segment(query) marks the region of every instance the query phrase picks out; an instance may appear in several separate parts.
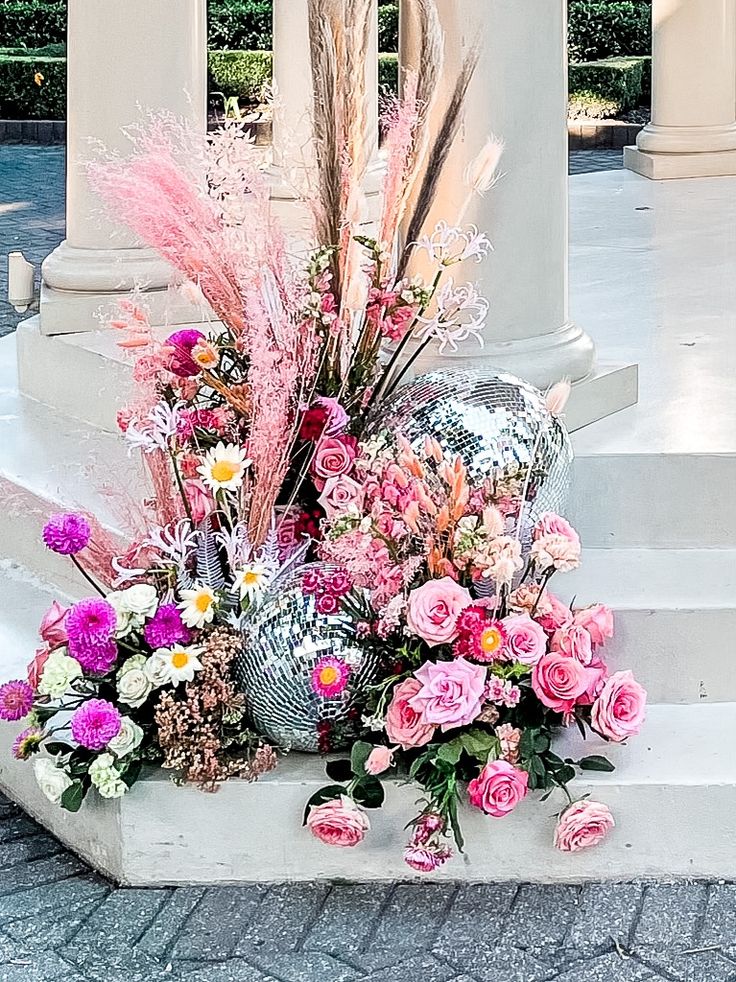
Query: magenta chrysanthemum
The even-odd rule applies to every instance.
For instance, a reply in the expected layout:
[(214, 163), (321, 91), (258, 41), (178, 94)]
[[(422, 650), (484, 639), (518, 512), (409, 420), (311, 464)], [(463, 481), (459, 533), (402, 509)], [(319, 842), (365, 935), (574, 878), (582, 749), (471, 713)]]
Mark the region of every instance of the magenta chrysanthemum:
[(117, 616), (113, 607), (105, 599), (89, 598), (81, 601), (71, 607), (66, 617), (66, 628), (70, 646), (80, 645), (100, 644), (109, 640), (114, 633), (117, 625)]
[(27, 760), (35, 753), (39, 751), (44, 734), (43, 730), (38, 727), (29, 727), (22, 731), (15, 739), (12, 746), (12, 752), (14, 757), (19, 760)]
[(171, 334), (167, 340), (167, 345), (173, 348), (168, 367), (171, 372), (180, 377), (186, 378), (199, 374), (200, 368), (190, 356), (193, 349), (198, 342), (206, 339), (203, 333), (195, 329), (182, 329)]
[(105, 700), (91, 699), (76, 710), (71, 719), (71, 731), (73, 739), (80, 745), (94, 751), (102, 750), (121, 731), (121, 716), (117, 709), (110, 703)]
[(192, 638), (192, 633), (183, 623), (179, 609), (173, 604), (166, 604), (159, 607), (155, 615), (146, 625), (144, 629), (144, 636), (146, 641), (153, 649), (173, 647), (178, 644), (188, 644)]
[(17, 721), (28, 715), (33, 707), (34, 691), (26, 680), (12, 680), (0, 686), (0, 719), (7, 721)]
[(313, 689), (318, 695), (328, 698), (338, 695), (343, 692), (348, 682), (350, 670), (346, 663), (341, 659), (330, 654), (319, 659), (312, 671), (311, 680)]
[(82, 515), (72, 513), (54, 514), (49, 520), (44, 527), (42, 535), (45, 545), (51, 550), (62, 555), (73, 555), (81, 551), (88, 545), (91, 535), (90, 525)]
[(109, 672), (117, 660), (118, 656), (118, 650), (117, 645), (113, 639), (109, 639), (97, 642), (83, 638), (69, 643), (69, 652), (79, 663), (85, 672), (101, 675)]

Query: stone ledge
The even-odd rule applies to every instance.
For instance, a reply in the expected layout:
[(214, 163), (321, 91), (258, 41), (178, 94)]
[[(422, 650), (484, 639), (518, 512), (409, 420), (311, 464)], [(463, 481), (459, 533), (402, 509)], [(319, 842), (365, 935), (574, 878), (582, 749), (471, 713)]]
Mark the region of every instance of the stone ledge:
[(620, 120), (577, 120), (568, 120), (569, 149), (572, 151), (579, 150), (606, 149), (622, 149), (626, 146), (635, 143), (637, 135), (643, 127), (639, 124), (628, 123)]

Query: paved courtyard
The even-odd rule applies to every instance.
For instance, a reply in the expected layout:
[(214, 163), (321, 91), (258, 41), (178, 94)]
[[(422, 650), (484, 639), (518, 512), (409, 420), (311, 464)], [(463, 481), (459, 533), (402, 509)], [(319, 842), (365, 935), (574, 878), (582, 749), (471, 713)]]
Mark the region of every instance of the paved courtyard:
[(606, 884), (584, 886), (458, 885), (434, 882), (382, 884), (312, 884), (211, 888), (119, 889), (91, 871), (15, 807), (0, 797), (0, 982), (154, 982), (181, 978), (194, 982), (560, 982), (731, 982), (736, 979), (736, 884)]

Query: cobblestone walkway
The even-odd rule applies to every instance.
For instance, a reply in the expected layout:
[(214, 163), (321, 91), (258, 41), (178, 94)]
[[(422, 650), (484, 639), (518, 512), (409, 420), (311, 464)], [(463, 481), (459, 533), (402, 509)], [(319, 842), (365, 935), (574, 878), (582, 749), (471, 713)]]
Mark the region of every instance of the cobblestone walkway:
[(0, 796), (0, 982), (156, 982), (181, 978), (193, 982), (556, 982), (736, 982), (736, 884), (605, 884), (584, 886), (458, 885), (431, 882), (393, 884), (318, 884), (142, 890), (117, 888), (91, 871), (15, 807)]
[[(7, 252), (18, 249), (23, 251), (27, 258), (38, 266), (64, 236), (64, 147), (47, 147), (0, 145), (0, 336), (13, 330), (23, 315), (17, 314), (7, 302)], [(570, 154), (570, 173), (574, 174), (620, 167), (622, 159), (620, 151), (600, 150), (596, 151), (578, 151)]]

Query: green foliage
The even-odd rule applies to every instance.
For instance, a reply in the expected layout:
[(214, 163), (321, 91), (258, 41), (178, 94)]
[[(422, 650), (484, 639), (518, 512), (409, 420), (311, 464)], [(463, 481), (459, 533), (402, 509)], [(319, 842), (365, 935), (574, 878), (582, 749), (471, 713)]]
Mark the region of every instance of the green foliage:
[(398, 52), (399, 23), (399, 3), (391, 1), (380, 5), (378, 11), (379, 52)]
[(271, 83), (272, 71), (272, 53), (267, 51), (209, 51), (208, 56), (208, 63), (210, 82), (210, 90), (221, 92), (226, 97), (236, 96), (247, 102), (258, 102), (262, 99), (264, 90)]
[(570, 0), (569, 7), (568, 47), (571, 61), (588, 62), (615, 56), (644, 55), (651, 53), (651, 5), (641, 0)]
[(398, 93), (398, 55), (394, 53), (384, 53), (379, 56), (378, 72), (379, 88), (384, 91), (394, 93)]
[(65, 58), (37, 56), (33, 51), (23, 55), (0, 54), (0, 118), (15, 119), (42, 119), (59, 120), (65, 117), (66, 62)]
[(30, 0), (5, 0), (0, 6), (0, 46), (36, 49), (49, 44), (63, 44), (66, 38), (67, 0), (53, 0), (41, 3)]
[(648, 59), (643, 57), (628, 57), (626, 58), (614, 58), (581, 64), (571, 64), (569, 71), (569, 88), (571, 105), (574, 107), (576, 103), (593, 108), (599, 118), (618, 115), (638, 105), (641, 101), (644, 88), (644, 78), (649, 66)]
[(208, 46), (213, 49), (260, 50), (270, 51), (272, 44), (272, 0), (210, 0), (208, 7)]

